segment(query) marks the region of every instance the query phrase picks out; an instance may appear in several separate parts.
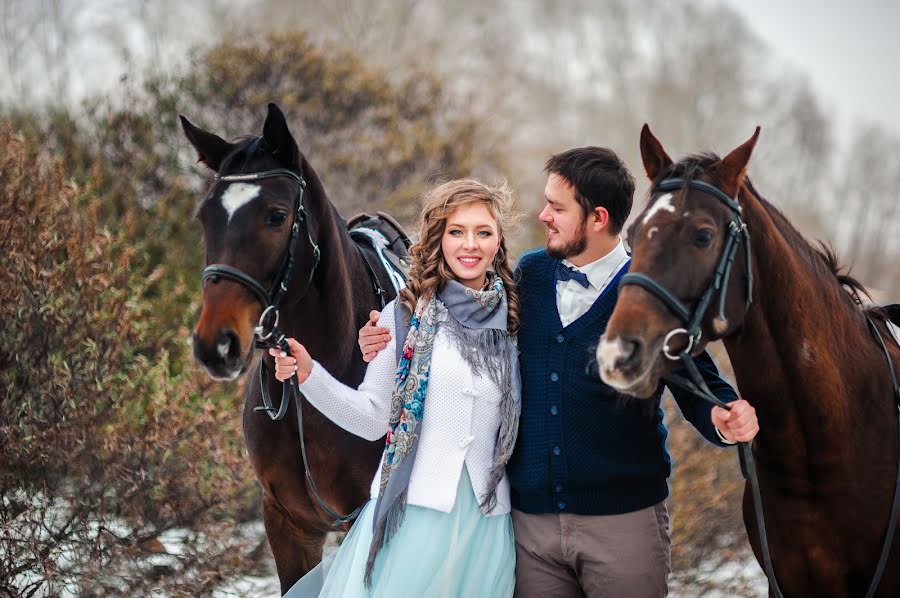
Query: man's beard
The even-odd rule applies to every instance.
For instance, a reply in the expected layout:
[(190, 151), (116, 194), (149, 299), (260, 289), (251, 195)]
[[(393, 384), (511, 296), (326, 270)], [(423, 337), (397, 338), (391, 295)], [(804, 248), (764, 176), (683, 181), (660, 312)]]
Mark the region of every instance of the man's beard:
[(554, 259), (566, 259), (577, 255), (583, 252), (587, 248), (588, 238), (586, 232), (586, 219), (582, 223), (577, 232), (576, 238), (560, 247), (551, 247), (549, 238), (546, 245), (547, 254)]

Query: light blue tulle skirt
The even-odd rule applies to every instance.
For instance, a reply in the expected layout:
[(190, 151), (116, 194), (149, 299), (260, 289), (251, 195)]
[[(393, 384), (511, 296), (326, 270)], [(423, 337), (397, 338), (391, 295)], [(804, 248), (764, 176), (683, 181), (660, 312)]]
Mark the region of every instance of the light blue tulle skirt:
[(372, 534), (372, 522), (375, 500), (366, 505), (339, 548), (294, 585), (285, 596), (289, 598), (308, 598), (317, 596), (331, 598), (396, 598), (400, 596), (495, 598), (512, 597), (514, 588), (515, 550), (510, 514), (487, 517), (482, 514), (465, 467), (461, 476), (453, 511), (449, 513), (407, 504), (404, 520), (397, 532), (379, 553), (375, 563), (371, 589), (365, 588), (363, 580)]

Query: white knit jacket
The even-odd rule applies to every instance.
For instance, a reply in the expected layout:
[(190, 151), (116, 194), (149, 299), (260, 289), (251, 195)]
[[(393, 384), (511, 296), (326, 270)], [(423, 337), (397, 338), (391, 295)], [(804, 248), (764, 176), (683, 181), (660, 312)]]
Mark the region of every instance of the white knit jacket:
[[(478, 503), (486, 492), (500, 423), (501, 389), (487, 377), (474, 375), (443, 327), (439, 325), (434, 344), (428, 389), (424, 407), (423, 431), (419, 439), (418, 451), (411, 474), (407, 503), (447, 512), (453, 508), (463, 465), (466, 465)], [(381, 313), (379, 324), (392, 331), (391, 340), (369, 365), (365, 377), (358, 390), (344, 385), (329, 374), (323, 366), (314, 361), (311, 373), (301, 388), (311, 404), (344, 429), (365, 439), (376, 440), (384, 436), (388, 428), (390, 404), (395, 382), (396, 367), (394, 302), (392, 300)], [(497, 503), (490, 515), (510, 513), (509, 480), (505, 474), (497, 489)], [(371, 486), (371, 497), (376, 499), (380, 490), (380, 462)]]

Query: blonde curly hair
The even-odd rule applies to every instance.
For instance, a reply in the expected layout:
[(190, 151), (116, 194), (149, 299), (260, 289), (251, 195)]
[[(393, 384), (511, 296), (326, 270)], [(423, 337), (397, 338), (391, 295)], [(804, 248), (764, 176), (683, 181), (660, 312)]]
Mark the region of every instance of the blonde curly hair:
[(504, 181), (492, 187), (470, 177), (445, 182), (427, 191), (422, 198), (423, 207), (420, 216), (419, 239), (409, 250), (412, 263), (406, 288), (401, 290), (399, 299), (412, 313), (419, 297), (433, 297), (440, 287), (454, 276), (443, 256), (441, 242), (449, 216), (458, 208), (478, 202), (483, 202), (497, 222), (500, 245), (492, 265), (495, 272), (502, 280), (506, 290), (508, 305), (508, 333), (515, 334), (519, 327), (519, 302), (505, 236), (518, 222), (520, 215), (513, 210), (514, 196), (509, 186)]

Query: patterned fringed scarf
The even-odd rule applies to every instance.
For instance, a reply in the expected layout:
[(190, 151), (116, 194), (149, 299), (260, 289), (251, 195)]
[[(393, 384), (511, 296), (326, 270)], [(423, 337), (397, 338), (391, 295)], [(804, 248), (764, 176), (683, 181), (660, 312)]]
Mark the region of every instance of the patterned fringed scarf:
[(489, 286), (484, 290), (472, 290), (456, 281), (448, 281), (434, 298), (417, 301), (398, 366), (381, 472), (380, 491), (375, 507), (373, 537), (366, 566), (365, 581), (367, 587), (371, 587), (374, 563), (379, 551), (391, 538), (402, 522), (405, 511), (407, 492), (423, 424), (424, 405), (427, 394), (434, 340), (439, 324), (445, 328), (475, 375), (487, 375), (502, 391), (500, 428), (488, 488), (480, 503), (482, 512), (489, 513), (496, 504), (496, 491), (514, 447), (518, 428), (519, 404), (518, 356), (515, 340), (507, 334), (507, 305), (505, 288), (501, 279), (489, 272)]

